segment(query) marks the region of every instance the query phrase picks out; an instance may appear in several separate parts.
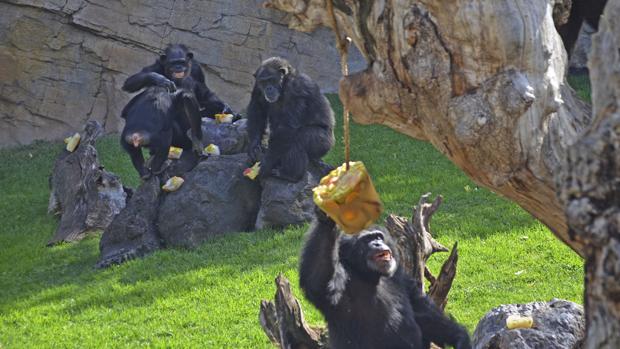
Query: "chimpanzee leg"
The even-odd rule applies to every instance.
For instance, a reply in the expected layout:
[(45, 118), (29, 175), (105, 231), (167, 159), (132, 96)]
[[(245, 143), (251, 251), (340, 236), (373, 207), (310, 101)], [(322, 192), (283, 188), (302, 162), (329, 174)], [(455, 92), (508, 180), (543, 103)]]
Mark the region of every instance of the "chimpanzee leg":
[(280, 166), (272, 171), (273, 176), (278, 177), (293, 182), (297, 182), (301, 180), (306, 171), (309, 161), (308, 155), (305, 149), (300, 147), (301, 144), (293, 144), (290, 148), (285, 151), (281, 158)]
[(150, 174), (148, 170), (145, 166), (145, 161), (140, 147), (136, 148), (126, 142), (122, 136), (121, 139), (121, 145), (125, 151), (129, 154), (131, 160), (134, 167), (137, 171), (141, 178), (147, 178)]
[(151, 153), (150, 166), (152, 174), (158, 175), (163, 171), (162, 166), (167, 158), (172, 139), (172, 130), (166, 130), (161, 133), (160, 137), (158, 137), (157, 141), (152, 143), (150, 147)]
[(190, 138), (193, 145), (194, 151), (201, 155), (204, 147), (202, 143), (202, 135), (201, 118), (200, 107), (196, 98), (192, 92), (186, 91), (181, 94), (181, 101), (183, 108), (182, 117), (185, 117), (190, 126)]

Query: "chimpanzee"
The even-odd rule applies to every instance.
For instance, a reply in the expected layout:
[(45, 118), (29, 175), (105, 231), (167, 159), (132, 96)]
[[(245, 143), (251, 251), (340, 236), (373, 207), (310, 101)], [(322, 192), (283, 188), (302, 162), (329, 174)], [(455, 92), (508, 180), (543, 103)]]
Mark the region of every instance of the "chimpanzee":
[(284, 58), (274, 57), (264, 60), (254, 75), (255, 82), (247, 112), (249, 145), (248, 154), (253, 161), (258, 160), (262, 153), (261, 141), (269, 123), (269, 136), (268, 147), (261, 160), (260, 173), (261, 178), (272, 176), (295, 182), (302, 178), (310, 161), (317, 161), (329, 151), (334, 143), (333, 129), (334, 125), (334, 116), (328, 101), (321, 93), (318, 85), (305, 74), (297, 72)]
[(573, 47), (577, 40), (579, 32), (584, 21), (594, 28), (596, 31), (598, 28), (599, 20), (606, 4), (607, 0), (572, 0), (571, 9), (568, 21), (557, 29), (561, 37), (568, 55), (571, 55)]
[(387, 234), (377, 227), (370, 228), (355, 236), (341, 235), (333, 220), (317, 209), (317, 218), (308, 232), (300, 263), (300, 285), (306, 296), (322, 313), (327, 321), (331, 348), (393, 348), (428, 349), (431, 342), (441, 346), (450, 345), (458, 349), (471, 349), (469, 337), (465, 329), (444, 315), (427, 296), (423, 294), (412, 278), (406, 275), (398, 263), (398, 257)]
[(168, 89), (174, 91), (181, 80), (190, 75), (195, 83), (193, 91), (203, 111), (202, 116), (213, 118), (213, 115), (219, 113), (233, 113), (229, 106), (218, 98), (217, 95), (206, 86), (204, 73), (198, 64), (194, 64), (193, 55), (184, 44), (171, 44), (165, 49), (164, 53), (154, 64), (145, 67), (139, 72), (127, 78), (123, 86), (123, 90), (129, 92), (135, 92), (145, 87), (152, 86), (160, 86)]
[[(165, 87), (155, 86), (149, 87), (132, 99), (123, 110), (121, 115), (126, 121), (121, 137), (121, 144), (123, 148), (129, 155), (135, 168), (143, 179), (159, 174), (166, 159), (171, 145), (182, 148), (186, 151), (197, 150), (203, 151), (201, 141), (187, 139), (187, 131), (190, 127), (190, 123), (194, 120), (200, 121), (200, 108), (192, 92), (195, 83), (192, 78), (189, 76), (178, 81), (179, 89), (174, 92)], [(143, 147), (149, 149), (151, 157), (146, 167), (142, 152)]]

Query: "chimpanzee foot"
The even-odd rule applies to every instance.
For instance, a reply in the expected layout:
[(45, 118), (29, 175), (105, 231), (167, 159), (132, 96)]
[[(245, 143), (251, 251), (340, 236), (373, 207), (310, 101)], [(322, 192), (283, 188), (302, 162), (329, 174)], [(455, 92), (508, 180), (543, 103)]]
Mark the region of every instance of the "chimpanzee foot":
[(284, 174), (278, 169), (272, 169), (271, 174), (271, 176), (277, 178), (291, 182), (295, 183), (300, 181), (302, 179), (303, 175), (300, 177), (295, 177)]

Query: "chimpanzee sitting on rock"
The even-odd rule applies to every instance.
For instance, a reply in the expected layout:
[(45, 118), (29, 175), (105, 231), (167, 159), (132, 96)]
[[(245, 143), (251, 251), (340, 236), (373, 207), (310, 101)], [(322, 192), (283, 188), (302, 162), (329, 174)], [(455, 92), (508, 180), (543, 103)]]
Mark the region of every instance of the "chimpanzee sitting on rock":
[[(306, 75), (298, 72), (284, 59), (279, 57), (273, 57), (264, 61), (255, 73), (255, 82), (247, 112), (249, 145), (248, 154), (252, 161), (261, 160), (259, 176), (263, 178), (271, 176), (280, 178), (293, 182), (299, 181), (305, 173), (309, 162), (319, 160), (330, 150), (334, 143), (333, 129), (334, 125), (334, 116), (328, 101), (322, 94), (317, 84)], [(269, 138), (267, 152), (259, 159), (262, 154), (261, 142), (268, 123), (269, 127)]]
[[(193, 150), (200, 154), (202, 150), (202, 144), (199, 138), (190, 140), (187, 135), (187, 129), (201, 129), (201, 119), (199, 106), (192, 92), (195, 83), (190, 75), (185, 78), (177, 81), (179, 89), (172, 93), (165, 87), (153, 86), (148, 88), (133, 98), (123, 110), (121, 116), (126, 122), (121, 135), (121, 145), (131, 158), (132, 162), (142, 179), (159, 174), (166, 159), (171, 145), (182, 148), (186, 151)], [(142, 148), (148, 148), (151, 155), (148, 165), (145, 165)]]
[(403, 272), (388, 234), (378, 228), (370, 228), (355, 236), (341, 235), (333, 220), (317, 209), (317, 220), (307, 233), (307, 239), (301, 255), (300, 272), (300, 285), (306, 296), (323, 314), (328, 324), (330, 347), (336, 349), (350, 348), (363, 349), (379, 348), (428, 349), (431, 342), (441, 346), (450, 345), (457, 349), (471, 349), (471, 344), (466, 330), (444, 315), (430, 299), (422, 293), (413, 280)]

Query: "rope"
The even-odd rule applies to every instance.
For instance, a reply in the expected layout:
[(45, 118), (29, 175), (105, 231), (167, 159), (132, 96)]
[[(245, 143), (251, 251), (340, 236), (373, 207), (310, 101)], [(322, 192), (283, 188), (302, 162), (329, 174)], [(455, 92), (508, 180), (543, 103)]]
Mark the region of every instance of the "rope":
[[(337, 47), (339, 51), (341, 60), (341, 70), (343, 78), (348, 76), (348, 43), (350, 39), (345, 37), (346, 41), (342, 39), (333, 7), (333, 0), (327, 0), (327, 11), (331, 18), (334, 32), (336, 39)], [(349, 170), (350, 154), (350, 128), (349, 121), (350, 117), (348, 108), (343, 102), (343, 119), (345, 154), (345, 162), (346, 170)]]

